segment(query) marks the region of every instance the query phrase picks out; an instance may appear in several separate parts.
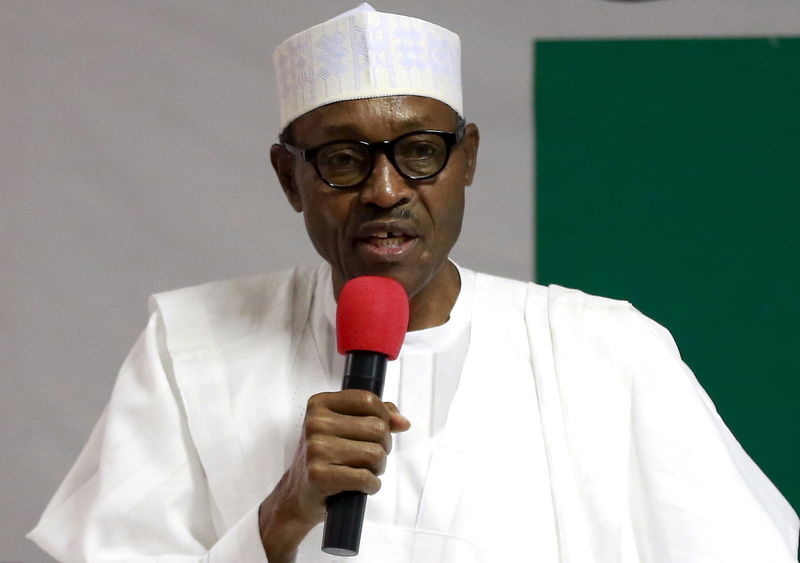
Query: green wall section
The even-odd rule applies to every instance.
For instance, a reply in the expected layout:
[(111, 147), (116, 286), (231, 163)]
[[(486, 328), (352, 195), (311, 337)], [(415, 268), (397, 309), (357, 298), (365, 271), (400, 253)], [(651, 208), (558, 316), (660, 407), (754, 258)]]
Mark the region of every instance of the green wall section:
[(800, 38), (774, 39), (623, 40), (541, 41), (535, 43), (536, 203), (536, 281), (577, 287), (591, 293), (625, 299), (671, 330), (687, 362), (711, 396), (733, 433), (797, 510), (800, 503), (800, 266)]

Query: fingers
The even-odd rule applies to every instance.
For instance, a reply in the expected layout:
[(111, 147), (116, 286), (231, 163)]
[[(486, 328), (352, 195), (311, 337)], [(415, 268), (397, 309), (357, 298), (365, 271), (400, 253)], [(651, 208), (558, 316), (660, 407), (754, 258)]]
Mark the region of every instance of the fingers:
[(376, 443), (381, 445), (384, 453), (391, 452), (391, 439), (389, 423), (375, 416), (359, 416), (343, 415), (328, 411), (308, 415), (305, 424), (305, 436), (309, 442), (318, 436), (328, 436), (341, 438), (364, 443)]
[(308, 400), (307, 412), (321, 408), (325, 408), (340, 414), (358, 416), (375, 416), (389, 423), (390, 411), (377, 395), (368, 391), (356, 389), (349, 389), (331, 393), (320, 393), (313, 396)]
[(362, 442), (331, 436), (318, 435), (307, 442), (307, 457), (310, 465), (318, 462), (367, 469), (376, 475), (380, 475), (385, 471), (386, 463), (386, 452), (381, 444), (373, 442)]
[(400, 414), (395, 404), (382, 402), (375, 394), (361, 390), (345, 390), (338, 392), (316, 394), (308, 400), (301, 449), (305, 453), (294, 461), (302, 467), (308, 483), (322, 495), (330, 495), (346, 490), (356, 490), (371, 494), (380, 489), (380, 481), (377, 476), (382, 474), (386, 467), (386, 457), (392, 447), (391, 433), (408, 430), (410, 422)]
[(399, 411), (396, 405), (390, 402), (382, 402), (377, 396), (370, 392), (362, 390), (351, 389), (333, 393), (322, 393), (312, 396), (309, 400), (307, 407), (307, 414), (320, 410), (329, 410), (339, 414), (357, 416), (375, 416), (385, 421), (389, 424), (391, 432), (402, 432), (408, 430), (412, 424)]
[(318, 464), (309, 466), (308, 473), (309, 481), (322, 492), (325, 497), (344, 491), (360, 491), (370, 495), (379, 491), (381, 487), (381, 482), (370, 470), (362, 468), (355, 468), (339, 465)]
[(411, 422), (406, 417), (399, 413), (397, 406), (393, 403), (388, 402), (384, 403), (390, 413), (390, 432), (406, 432), (411, 426)]
[[(387, 432), (375, 418), (382, 420), (388, 425), (388, 432), (403, 432), (409, 429), (412, 424), (398, 410), (395, 404), (388, 402), (384, 403), (375, 395), (369, 391), (351, 389), (333, 393), (321, 393), (310, 397), (307, 407), (307, 419), (322, 425), (311, 429), (316, 432), (330, 433), (338, 436), (367, 441), (383, 441), (386, 451), (390, 451), (385, 439), (379, 439), (377, 435), (383, 435)], [(369, 422), (357, 423), (356, 418), (369, 418)], [(337, 421), (336, 414), (348, 417)]]

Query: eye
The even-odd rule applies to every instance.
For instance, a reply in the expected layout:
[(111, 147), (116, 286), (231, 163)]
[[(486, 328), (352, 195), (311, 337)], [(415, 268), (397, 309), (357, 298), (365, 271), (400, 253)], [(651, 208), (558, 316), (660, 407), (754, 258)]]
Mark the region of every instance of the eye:
[(421, 141), (412, 144), (409, 157), (419, 159), (427, 159), (435, 157), (439, 152), (440, 148), (436, 145), (429, 142)]
[(421, 134), (408, 137), (396, 146), (395, 155), (397, 161), (403, 172), (412, 177), (428, 176), (437, 173), (442, 167), (446, 158), (446, 148), (441, 138), (425, 134)]
[(342, 169), (359, 168), (363, 166), (366, 162), (365, 155), (361, 149), (350, 146), (332, 146), (321, 152), (318, 156), (318, 162), (321, 167), (340, 170)]
[(443, 150), (441, 146), (437, 143), (425, 140), (419, 140), (406, 143), (400, 147), (400, 157), (407, 161), (424, 161), (439, 158)]

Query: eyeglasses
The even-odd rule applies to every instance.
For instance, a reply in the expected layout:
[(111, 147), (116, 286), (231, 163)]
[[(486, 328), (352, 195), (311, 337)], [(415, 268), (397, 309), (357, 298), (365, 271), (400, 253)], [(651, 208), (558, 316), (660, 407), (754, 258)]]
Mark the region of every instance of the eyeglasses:
[(329, 142), (316, 147), (305, 149), (284, 143), (285, 148), (293, 155), (312, 164), (321, 180), (334, 188), (346, 189), (355, 187), (365, 181), (372, 173), (374, 169), (376, 151), (382, 150), (395, 168), (403, 177), (413, 180), (421, 180), (430, 178), (441, 172), (447, 164), (452, 147), (463, 139), (464, 126), (460, 124), (456, 131), (422, 130), (408, 133), (394, 139), (374, 142), (354, 140), (345, 140)]

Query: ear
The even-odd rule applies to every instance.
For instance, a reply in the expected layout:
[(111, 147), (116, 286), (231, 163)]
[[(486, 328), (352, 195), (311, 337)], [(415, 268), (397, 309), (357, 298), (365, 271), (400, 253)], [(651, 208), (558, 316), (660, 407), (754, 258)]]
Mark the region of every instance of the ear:
[(480, 139), (480, 135), (477, 127), (473, 122), (466, 125), (462, 142), (466, 157), (465, 170), (465, 186), (471, 185), (473, 180), (477, 162), (477, 155)]
[(294, 158), (286, 149), (282, 144), (272, 144), (270, 152), (271, 162), (283, 190), (292, 208), (297, 212), (302, 212), (302, 204), (301, 200), (294, 177)]

